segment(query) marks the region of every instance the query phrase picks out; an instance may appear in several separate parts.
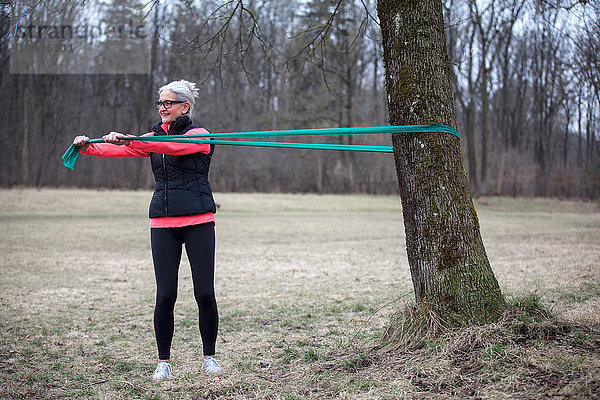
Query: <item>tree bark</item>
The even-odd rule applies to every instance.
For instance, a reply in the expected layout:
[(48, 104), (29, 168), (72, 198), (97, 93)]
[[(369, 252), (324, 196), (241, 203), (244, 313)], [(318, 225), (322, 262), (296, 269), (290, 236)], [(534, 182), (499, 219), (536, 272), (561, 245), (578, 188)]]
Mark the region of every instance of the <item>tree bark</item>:
[(481, 177), (479, 185), (479, 195), (487, 195), (487, 168), (488, 160), (487, 162), (488, 148), (488, 135), (489, 137), (488, 129), (489, 119), (488, 121), (489, 109), (488, 78), (488, 69), (484, 64), (486, 59), (483, 59), (480, 67), (482, 68), (482, 78), (480, 84), (481, 89), (480, 92), (480, 96), (482, 105), (481, 116)]
[(477, 168), (476, 147), (474, 130), (475, 130), (476, 115), (475, 104), (477, 80), (474, 74), (474, 55), (473, 48), (476, 34), (474, 26), (470, 35), (468, 49), (468, 62), (467, 71), (468, 87), (467, 98), (463, 107), (465, 111), (465, 126), (467, 142), (467, 153), (468, 159), (469, 177), (471, 188), (475, 193), (479, 193)]
[(475, 127), (475, 104), (472, 96), (470, 96), (465, 109), (465, 131), (467, 142), (467, 151), (469, 174), (469, 179), (472, 189), (476, 194), (479, 193), (479, 189), (477, 177), (477, 160), (476, 156), (475, 133), (474, 131)]
[(23, 109), (22, 118), (23, 124), (22, 143), (20, 151), (20, 166), (21, 176), (20, 183), (27, 186), (29, 183), (29, 143), (28, 142), (30, 126), (28, 117), (29, 113), (27, 101), (29, 96), (28, 89), (31, 85), (27, 84), (32, 80), (30, 75), (27, 83), (24, 78), (21, 82), (25, 82), (23, 86), (23, 95), (22, 102)]
[[(487, 257), (480, 233), (478, 220), (471, 196), (463, 162), (459, 140), (452, 135), (441, 133), (392, 134), (396, 167), (405, 227), (407, 252), (417, 304), (432, 310), (448, 324), (458, 326), (489, 322), (498, 318), (505, 306), (505, 302)], [(457, 128), (456, 119), (450, 83), (450, 66), (446, 49), (441, 0), (378, 0), (378, 11), (382, 33), (390, 125), (403, 125), (444, 124)]]

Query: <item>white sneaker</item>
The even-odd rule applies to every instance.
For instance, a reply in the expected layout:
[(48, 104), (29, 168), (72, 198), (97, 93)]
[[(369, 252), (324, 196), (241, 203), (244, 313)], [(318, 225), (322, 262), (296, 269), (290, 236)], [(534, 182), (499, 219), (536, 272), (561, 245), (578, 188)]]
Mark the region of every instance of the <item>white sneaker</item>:
[(222, 367), (219, 364), (218, 360), (217, 360), (211, 356), (209, 356), (204, 358), (203, 364), (203, 368), (204, 370), (207, 374), (218, 373), (222, 371)]
[(171, 377), (172, 373), (172, 368), (170, 364), (171, 363), (166, 362), (162, 361), (164, 362), (159, 362), (154, 372), (153, 376), (153, 380), (155, 381), (166, 378)]

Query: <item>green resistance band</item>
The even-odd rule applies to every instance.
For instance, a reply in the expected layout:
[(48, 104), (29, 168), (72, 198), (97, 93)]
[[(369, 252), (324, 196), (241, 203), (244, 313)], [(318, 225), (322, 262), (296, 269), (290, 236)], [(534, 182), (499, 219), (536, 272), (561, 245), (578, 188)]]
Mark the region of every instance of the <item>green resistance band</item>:
[[(435, 124), (430, 125), (381, 126), (373, 127), (333, 128), (293, 130), (218, 133), (202, 135), (180, 135), (136, 136), (128, 137), (127, 140), (134, 140), (191, 143), (195, 143), (195, 139), (211, 139), (211, 144), (268, 147), (325, 150), (358, 151), (365, 152), (382, 152), (389, 153), (393, 152), (393, 148), (389, 146), (365, 145), (350, 145), (319, 143), (295, 143), (217, 140), (220, 139), (270, 137), (318, 136), (360, 135), (377, 134), (410, 133), (427, 133), (436, 132), (452, 134), (459, 138), (458, 131), (446, 125)], [(74, 169), (79, 156), (80, 148), (71, 144), (62, 157), (64, 166)], [(102, 143), (103, 139), (91, 139), (87, 143)]]

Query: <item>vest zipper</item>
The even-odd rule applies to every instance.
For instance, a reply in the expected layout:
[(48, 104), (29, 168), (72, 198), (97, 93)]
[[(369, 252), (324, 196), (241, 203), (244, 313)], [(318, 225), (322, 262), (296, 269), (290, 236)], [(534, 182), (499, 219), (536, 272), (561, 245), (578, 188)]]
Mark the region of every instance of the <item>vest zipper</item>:
[(168, 216), (168, 200), (167, 193), (168, 189), (167, 176), (165, 154), (162, 154), (162, 160), (164, 176), (164, 194), (165, 212), (165, 216)]

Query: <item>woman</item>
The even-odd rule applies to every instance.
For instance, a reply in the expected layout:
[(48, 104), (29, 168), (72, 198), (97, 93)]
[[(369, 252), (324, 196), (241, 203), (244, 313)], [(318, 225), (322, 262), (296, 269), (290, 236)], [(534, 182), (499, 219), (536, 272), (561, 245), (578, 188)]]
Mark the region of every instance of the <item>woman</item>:
[[(105, 157), (132, 157), (139, 156), (150, 157), (155, 180), (155, 189), (150, 206), (151, 245), (157, 290), (154, 317), (154, 326), (158, 350), (158, 364), (153, 375), (154, 380), (171, 377), (170, 350), (174, 328), (173, 312), (177, 294), (178, 271), (183, 243), (190, 262), (195, 296), (199, 311), (199, 326), (202, 339), (204, 357), (203, 368), (206, 373), (220, 372), (222, 368), (214, 357), (218, 325), (218, 313), (214, 290), (214, 253), (215, 249), (214, 216), (216, 209), (208, 179), (210, 160), (215, 147), (203, 139), (195, 143), (170, 143), (134, 140), (127, 140), (127, 136), (118, 132), (112, 132), (102, 137), (105, 143), (90, 144), (88, 136), (77, 136), (73, 143), (78, 146), (83, 154)], [(142, 135), (197, 134), (208, 134), (206, 130), (192, 124), (189, 116), (192, 111), (198, 91), (194, 83), (182, 80), (169, 83), (159, 89), (159, 99), (155, 104), (162, 120), (152, 128), (153, 132)]]

